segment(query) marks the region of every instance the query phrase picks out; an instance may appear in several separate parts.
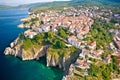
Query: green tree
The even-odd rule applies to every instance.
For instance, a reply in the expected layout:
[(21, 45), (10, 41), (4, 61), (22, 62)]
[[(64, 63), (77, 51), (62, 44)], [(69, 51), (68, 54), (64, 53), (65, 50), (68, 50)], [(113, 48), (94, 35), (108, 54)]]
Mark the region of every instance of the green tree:
[(118, 70), (118, 64), (117, 66), (118, 62), (118, 61), (116, 57), (115, 56), (111, 56), (112, 58), (112, 62), (113, 70), (116, 71)]
[(102, 67), (102, 76), (104, 80), (110, 80), (111, 73), (109, 69), (105, 64), (103, 69)]
[(59, 48), (57, 49), (61, 48), (65, 48), (66, 47), (64, 42), (58, 40), (57, 42), (56, 40), (55, 47), (55, 48)]
[(50, 31), (45, 33), (45, 38), (53, 38), (54, 37), (54, 33)]
[(32, 43), (31, 39), (27, 38), (25, 38), (24, 41), (23, 47), (26, 51), (27, 50), (31, 47), (33, 43)]
[(62, 29), (59, 30), (59, 36), (63, 37), (61, 38), (66, 38), (67, 36), (67, 31), (66, 30), (62, 28)]

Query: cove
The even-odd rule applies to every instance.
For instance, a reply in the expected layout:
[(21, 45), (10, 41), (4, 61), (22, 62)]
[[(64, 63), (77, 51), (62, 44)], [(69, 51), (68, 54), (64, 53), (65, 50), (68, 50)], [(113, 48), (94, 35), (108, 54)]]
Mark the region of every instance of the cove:
[(4, 49), (15, 39), (17, 38), (18, 34), (22, 33), (24, 30), (25, 29), (21, 29), (17, 28), (17, 24), (18, 26), (21, 22), (20, 23), (20, 19), (28, 16), (28, 10), (14, 9), (8, 9), (4, 10), (0, 10), (0, 80), (61, 80), (63, 75), (63, 71), (58, 68), (54, 67), (56, 68), (46, 67), (46, 62), (45, 58), (43, 58), (38, 61), (34, 60), (28, 61), (21, 61), (21, 59), (17, 58), (16, 58), (13, 56), (5, 56), (3, 53)]

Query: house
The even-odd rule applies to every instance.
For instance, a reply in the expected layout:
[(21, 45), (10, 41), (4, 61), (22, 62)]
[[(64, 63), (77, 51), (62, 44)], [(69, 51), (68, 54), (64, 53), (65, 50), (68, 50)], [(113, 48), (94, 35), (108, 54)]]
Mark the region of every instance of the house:
[(110, 63), (111, 59), (111, 55), (109, 54), (108, 53), (105, 59), (105, 62), (108, 63)]
[(120, 55), (117, 55), (116, 57), (118, 61), (118, 65), (120, 68)]
[(41, 28), (34, 27), (36, 28), (32, 29), (33, 31), (39, 33), (39, 29)]
[(46, 25), (42, 27), (42, 31), (45, 32), (51, 31), (50, 30), (50, 26), (48, 25)]
[(96, 41), (94, 41), (88, 44), (88, 46), (89, 48), (93, 50), (94, 49), (96, 48)]
[(71, 36), (68, 38), (68, 42), (72, 45), (78, 48), (80, 48), (81, 43), (80, 43), (76, 37), (77, 36)]
[(93, 57), (99, 59), (100, 59), (102, 54), (104, 51), (102, 50), (95, 50), (91, 51)]
[(115, 23), (115, 26), (120, 27), (120, 24), (119, 23)]
[(111, 50), (115, 50), (116, 48), (113, 42), (112, 41), (109, 45), (109, 49)]
[(119, 50), (120, 48), (120, 42), (118, 37), (115, 37), (114, 40), (115, 45)]
[(83, 69), (89, 69), (90, 68), (90, 64), (88, 60), (82, 59), (84, 60), (77, 59), (76, 63), (75, 61), (75, 66), (80, 68)]
[(83, 35), (79, 34), (77, 34), (77, 38), (81, 40), (84, 39)]
[(85, 58), (85, 56), (89, 54), (91, 52), (89, 50), (83, 49), (82, 48), (82, 52), (78, 55)]
[(30, 29), (24, 32), (24, 36), (30, 38), (30, 39), (34, 38), (35, 35), (37, 35), (37, 33), (32, 31)]
[(75, 25), (73, 23), (71, 26), (70, 24), (69, 31), (70, 33), (74, 33), (75, 31)]

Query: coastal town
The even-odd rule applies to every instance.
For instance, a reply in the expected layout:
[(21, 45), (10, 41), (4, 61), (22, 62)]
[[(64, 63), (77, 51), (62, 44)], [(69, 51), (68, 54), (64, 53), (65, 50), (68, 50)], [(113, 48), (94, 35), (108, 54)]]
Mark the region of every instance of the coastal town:
[[(73, 46), (80, 50), (79, 55), (75, 61), (75, 62), (71, 64), (69, 69), (66, 73), (62, 80), (73, 80), (72, 78), (74, 77), (75, 79), (76, 80), (75, 76), (78, 75), (85, 77), (83, 76), (88, 76), (90, 75), (89, 70), (91, 70), (91, 65), (93, 64), (98, 65), (105, 64), (112, 64), (113, 62), (112, 56), (115, 56), (118, 61), (116, 65), (119, 69), (118, 70), (120, 69), (120, 30), (120, 23), (116, 23), (114, 24), (115, 28), (107, 30), (109, 31), (107, 32), (113, 36), (113, 40), (107, 45), (104, 47), (107, 48), (108, 52), (105, 50), (103, 46), (97, 49), (98, 43), (96, 40), (89, 41), (85, 40), (91, 35), (89, 35), (94, 23), (96, 18), (101, 20), (105, 22), (106, 23), (110, 23), (111, 19), (114, 17), (116, 17), (119, 21), (120, 19), (120, 14), (114, 14), (111, 10), (105, 9), (101, 9), (100, 7), (96, 6), (89, 7), (77, 6), (76, 8), (72, 7), (64, 7), (63, 10), (55, 11), (53, 10), (49, 10), (38, 13), (30, 12), (30, 15), (26, 18), (20, 20), (24, 23), (17, 26), (20, 28), (26, 28), (27, 30), (23, 33), (24, 37), (26, 37), (32, 40), (33, 39), (39, 34), (47, 32), (51, 32), (55, 33), (55, 36), (59, 36), (59, 34), (58, 32), (60, 29), (67, 30), (68, 34), (66, 37), (59, 37), (66, 43), (64, 44), (68, 47)], [(111, 72), (111, 75), (113, 76), (109, 78), (113, 80), (120, 79), (120, 73), (119, 75), (116, 71), (115, 74), (117, 75), (112, 75), (113, 72)], [(5, 52), (3, 52), (7, 55), (10, 54), (10, 48), (6, 48)], [(17, 44), (16, 42), (12, 42), (10, 45), (11, 48), (14, 48)], [(106, 54), (104, 57), (103, 55), (106, 53)], [(82, 80), (82, 78), (80, 78), (79, 80)], [(88, 79), (91, 80), (93, 79)], [(97, 80), (99, 79), (94, 79)], [(109, 79), (105, 79), (108, 80), (109, 80)]]

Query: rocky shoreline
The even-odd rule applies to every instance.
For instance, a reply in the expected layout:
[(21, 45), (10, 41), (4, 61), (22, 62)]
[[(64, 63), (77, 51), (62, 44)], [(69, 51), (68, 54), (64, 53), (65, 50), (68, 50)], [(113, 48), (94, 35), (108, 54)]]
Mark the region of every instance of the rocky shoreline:
[[(68, 7), (69, 8), (64, 8), (64, 10), (50, 12), (52, 11), (41, 12), (36, 14), (34, 13), (32, 14), (28, 17), (21, 20), (24, 23), (20, 25), (19, 24), (19, 28), (26, 28), (28, 29), (15, 40), (10, 44), (10, 47), (7, 47), (4, 52), (5, 55), (13, 55), (19, 57), (23, 60), (31, 60), (35, 59), (38, 60), (45, 56), (47, 65), (45, 66), (58, 67), (64, 70), (65, 74), (63, 78), (63, 80), (71, 80), (70, 77), (73, 78), (74, 76), (77, 80), (79, 74), (80, 80), (85, 78), (84, 77), (84, 76), (91, 77), (92, 79), (93, 75), (91, 75), (92, 71), (90, 73), (91, 66), (92, 66), (101, 70), (103, 70), (103, 72), (100, 71), (100, 76), (101, 74), (102, 76), (101, 80), (102, 79), (106, 78), (102, 75), (106, 69), (101, 69), (101, 66), (105, 66), (108, 70), (108, 64), (110, 65), (110, 69), (111, 67), (110, 63), (115, 64), (112, 60), (113, 52), (115, 53), (113, 54), (120, 53), (116, 51), (117, 49), (113, 44), (112, 34), (118, 34), (116, 35), (118, 36), (114, 38), (114, 41), (119, 48), (120, 38), (120, 34), (115, 33), (117, 32), (109, 29), (115, 28), (115, 26), (110, 23), (106, 23), (110, 21), (110, 20), (105, 18), (100, 15), (99, 14), (99, 7), (87, 7), (84, 11), (84, 7), (80, 7), (79, 5), (78, 8), (74, 8)], [(107, 11), (110, 16), (110, 18), (112, 13), (110, 9), (109, 11)], [(109, 76), (107, 76), (108, 78), (112, 75), (108, 71)], [(99, 64), (100, 62), (100, 65), (93, 65), (95, 64)], [(117, 63), (114, 65), (117, 66)], [(106, 27), (107, 25), (108, 29)], [(103, 39), (103, 41), (100, 40)], [(97, 72), (94, 73), (97, 74)], [(96, 76), (93, 77), (96, 78)]]
[(45, 56), (46, 58), (47, 65), (46, 66), (56, 67), (57, 65), (60, 69), (61, 67), (65, 72), (67, 75), (67, 71), (68, 71), (71, 64), (75, 62), (77, 58), (78, 58), (81, 51), (82, 50), (78, 50), (75, 54), (74, 52), (74, 55), (70, 55), (68, 59), (64, 58), (66, 57), (60, 58), (59, 56), (59, 60), (56, 60), (54, 56), (53, 58), (49, 53), (48, 55), (49, 51), (48, 53), (47, 50), (49, 47), (48, 45), (44, 46), (43, 46), (38, 50), (34, 52), (36, 52), (33, 56), (27, 57), (24, 56), (25, 52), (22, 48), (24, 46), (22, 45), (23, 43), (24, 42), (20, 41), (20, 38), (18, 38), (14, 40), (10, 45), (10, 47), (7, 47), (4, 52), (5, 55), (12, 55), (16, 57), (20, 57), (23, 61), (26, 60), (33, 60), (34, 59), (39, 60), (41, 58)]

